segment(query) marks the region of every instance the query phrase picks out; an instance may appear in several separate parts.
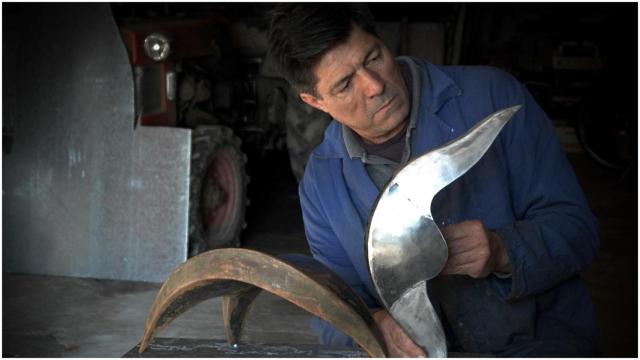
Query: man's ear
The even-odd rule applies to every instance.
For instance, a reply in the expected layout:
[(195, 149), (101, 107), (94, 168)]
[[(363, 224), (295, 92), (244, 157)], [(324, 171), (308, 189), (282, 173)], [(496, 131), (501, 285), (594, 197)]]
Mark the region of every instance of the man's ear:
[(326, 112), (325, 108), (323, 105), (322, 100), (311, 94), (303, 92), (301, 92), (299, 96), (302, 101), (307, 104), (321, 111)]

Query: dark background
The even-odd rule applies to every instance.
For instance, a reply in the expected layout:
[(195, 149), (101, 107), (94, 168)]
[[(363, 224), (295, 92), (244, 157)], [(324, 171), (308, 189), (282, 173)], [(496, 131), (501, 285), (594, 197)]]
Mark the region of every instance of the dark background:
[[(586, 152), (610, 167), (624, 168), (634, 161), (637, 145), (637, 8), (635, 3), (365, 3), (378, 23), (437, 23), (443, 26), (443, 58), (429, 59), (442, 64), (494, 66), (509, 72), (526, 85), (556, 124), (574, 128), (579, 141), (589, 144)], [(239, 21), (265, 32), (268, 27), (268, 13), (273, 3), (208, 4), (178, 3), (153, 3), (149, 4), (117, 3), (111, 6), (116, 19), (144, 18), (149, 19), (171, 16), (190, 17), (210, 13), (222, 14), (231, 22)], [(553, 65), (556, 56), (599, 65), (583, 67), (572, 65), (561, 68)], [(403, 49), (399, 47), (390, 49), (397, 55), (404, 55)], [(239, 77), (244, 69), (237, 69)], [(633, 177), (635, 170), (628, 173)]]

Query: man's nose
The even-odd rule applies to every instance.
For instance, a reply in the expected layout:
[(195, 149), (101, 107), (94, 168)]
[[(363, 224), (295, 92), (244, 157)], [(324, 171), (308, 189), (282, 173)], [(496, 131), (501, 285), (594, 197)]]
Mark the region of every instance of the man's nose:
[(364, 90), (367, 97), (374, 97), (379, 95), (383, 93), (385, 86), (384, 82), (378, 74), (368, 69), (363, 69), (362, 73), (363, 83)]

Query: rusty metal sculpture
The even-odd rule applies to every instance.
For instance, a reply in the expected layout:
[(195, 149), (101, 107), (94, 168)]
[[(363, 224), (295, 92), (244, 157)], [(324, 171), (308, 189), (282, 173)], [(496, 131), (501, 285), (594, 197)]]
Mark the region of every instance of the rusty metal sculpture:
[(522, 106), (518, 105), (502, 110), (490, 115), (460, 137), (413, 160), (396, 174), (381, 193), (372, 212), (366, 235), (367, 260), (374, 285), (385, 307), (396, 321), (407, 331), (408, 335), (432, 357), (447, 357), (447, 350), (443, 328), (427, 294), (427, 281), (438, 275), (444, 266), (448, 257), (447, 244), (431, 214), (431, 202), (435, 195), (446, 186), (468, 171), (486, 152), (502, 128)]
[(385, 357), (384, 347), (379, 339), (376, 326), (365, 304), (342, 279), (323, 265), (310, 257), (299, 255), (291, 255), (278, 258), (248, 249), (227, 248), (209, 251), (192, 258), (177, 268), (164, 283), (155, 299), (149, 314), (140, 347), (140, 353), (145, 350), (154, 336), (168, 326), (170, 322), (192, 307), (205, 300), (223, 295), (223, 315), (228, 344), (232, 345), (237, 344), (240, 338), (243, 322), (249, 307), (260, 291), (265, 290), (283, 298), (330, 323), (351, 337), (372, 357)]

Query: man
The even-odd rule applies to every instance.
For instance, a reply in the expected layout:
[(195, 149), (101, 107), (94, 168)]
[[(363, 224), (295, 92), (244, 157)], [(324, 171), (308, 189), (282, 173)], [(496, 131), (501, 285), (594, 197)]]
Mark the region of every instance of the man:
[[(381, 306), (368, 273), (363, 244), (366, 223), (379, 192), (395, 171), (407, 162), (463, 134), (477, 122), (497, 110), (520, 104), (524, 106), (505, 127), (487, 153), (469, 172), (440, 192), (433, 201), (432, 211), (449, 245), (449, 258), (441, 274), (429, 284), (430, 297), (442, 320), (450, 351), (492, 354), (499, 356), (594, 356), (599, 352), (593, 305), (578, 274), (594, 259), (598, 245), (596, 223), (548, 119), (523, 86), (506, 73), (487, 67), (439, 67), (422, 60), (405, 57), (394, 59), (375, 32), (371, 18), (357, 6), (346, 4), (281, 4), (274, 10), (270, 34), (271, 51), (277, 64), (305, 103), (331, 115), (334, 119), (325, 132), (325, 139), (311, 154), (299, 189), (306, 233), (312, 254), (346, 280), (368, 304), (391, 356), (425, 356), (423, 352)], [(325, 343), (343, 346), (354, 342), (320, 320), (315, 323)]]

